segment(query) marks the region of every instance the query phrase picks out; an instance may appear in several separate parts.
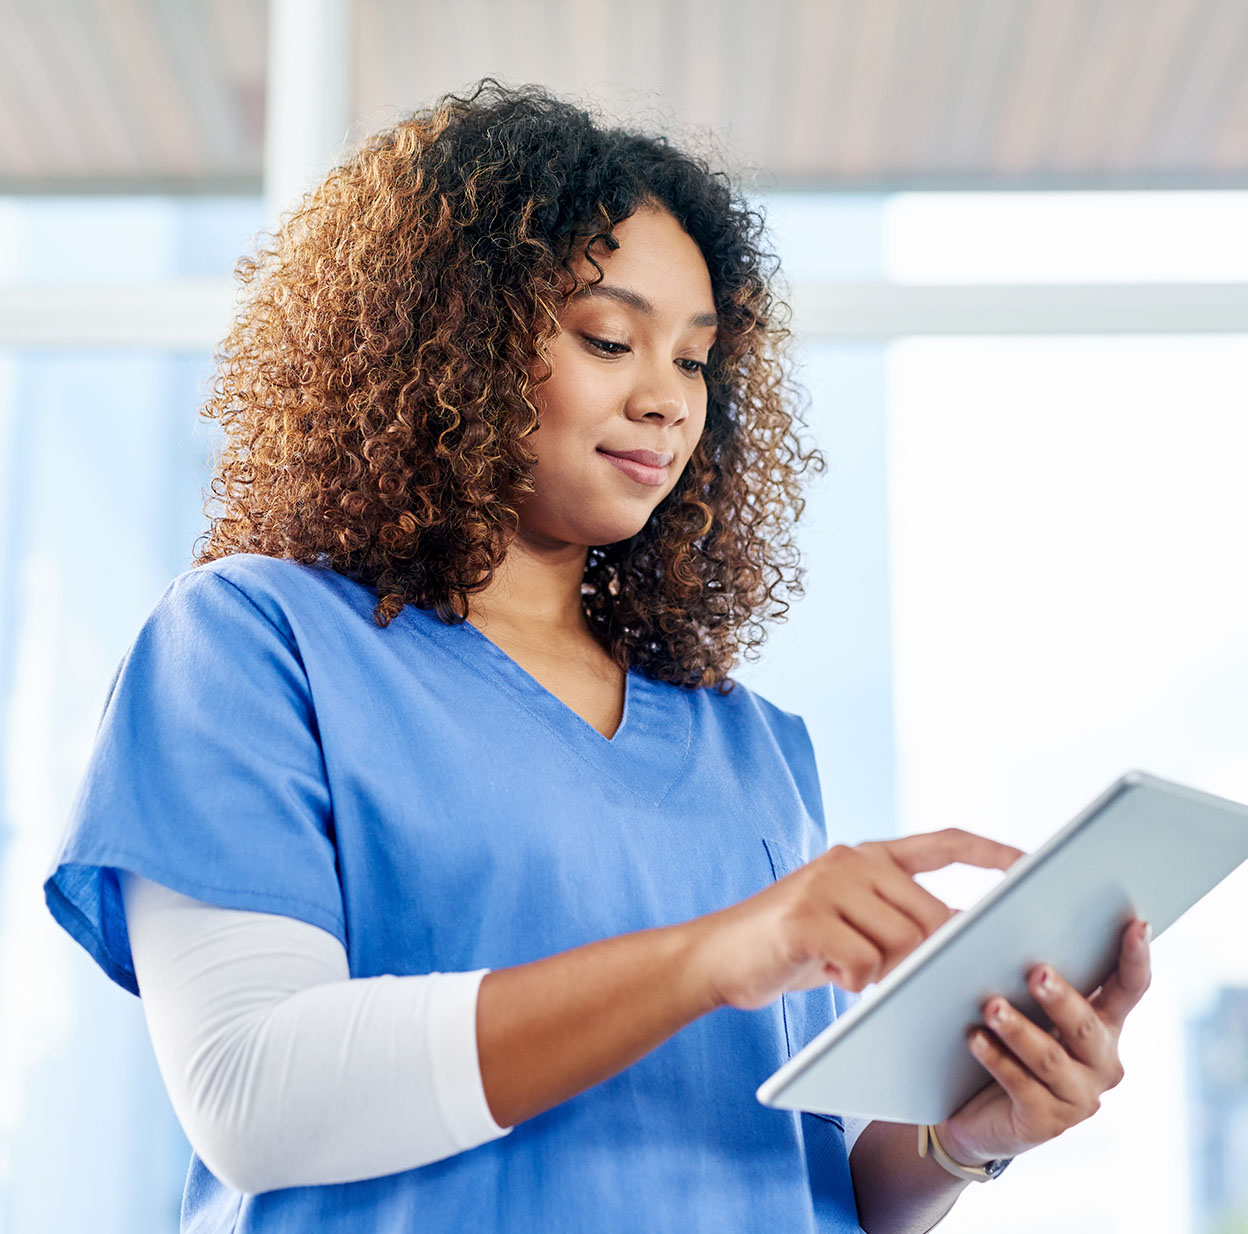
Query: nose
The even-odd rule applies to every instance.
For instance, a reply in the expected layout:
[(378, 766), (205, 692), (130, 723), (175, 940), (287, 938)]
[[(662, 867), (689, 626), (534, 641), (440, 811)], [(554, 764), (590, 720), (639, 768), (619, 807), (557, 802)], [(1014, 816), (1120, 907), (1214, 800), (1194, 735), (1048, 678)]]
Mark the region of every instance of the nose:
[(627, 400), (626, 410), (631, 420), (644, 420), (667, 425), (677, 424), (686, 419), (689, 413), (687, 390), (681, 386), (682, 380), (688, 385), (690, 379), (682, 377), (673, 361), (658, 361), (637, 367), (636, 378)]

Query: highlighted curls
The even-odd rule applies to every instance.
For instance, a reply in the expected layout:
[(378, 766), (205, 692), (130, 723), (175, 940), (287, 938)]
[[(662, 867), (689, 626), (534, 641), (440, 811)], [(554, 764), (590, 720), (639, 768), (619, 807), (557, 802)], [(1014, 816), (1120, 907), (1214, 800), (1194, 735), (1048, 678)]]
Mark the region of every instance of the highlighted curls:
[(533, 456), (524, 440), (539, 422), (533, 391), (550, 374), (548, 351), (563, 303), (586, 283), (572, 264), (598, 244), (613, 246), (612, 228), (646, 204), (669, 210), (699, 246), (710, 272), (720, 330), (707, 370), (707, 426), (684, 473), (641, 531), (626, 541), (590, 547), (582, 589), (589, 626), (617, 663), (682, 686), (732, 688), (727, 674), (740, 653), (753, 654), (765, 637), (764, 622), (787, 612), (786, 595), (801, 595), (801, 572), (790, 529), (802, 510), (801, 476), (824, 461), (795, 436), (797, 388), (786, 377), (787, 308), (769, 289), (776, 262), (761, 246), (762, 222), (721, 175), (658, 138), (599, 125), (587, 112), (536, 87), (507, 88), (487, 77), (465, 97), (450, 95), (373, 137), (310, 193), (269, 242), (237, 265), (244, 303), (218, 354), (213, 394), (201, 413), (224, 430), (196, 564), (244, 551), (320, 563), (376, 588), (375, 621), (385, 627), (407, 604), (434, 609), (445, 623), (465, 620), (469, 595), (489, 584), (517, 531), (517, 509), (532, 489)]

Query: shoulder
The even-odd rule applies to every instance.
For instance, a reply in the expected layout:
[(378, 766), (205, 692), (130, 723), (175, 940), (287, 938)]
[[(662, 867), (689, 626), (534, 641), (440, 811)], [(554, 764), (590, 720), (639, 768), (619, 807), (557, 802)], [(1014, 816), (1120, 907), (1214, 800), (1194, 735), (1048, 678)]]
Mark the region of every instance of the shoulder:
[(363, 589), (363, 584), (353, 583), (324, 565), (302, 563), (289, 559), (251, 553), (237, 553), (198, 565), (179, 576), (173, 582), (184, 587), (213, 586), (224, 583), (253, 601), (279, 600), (286, 597), (296, 598), (302, 593), (322, 591), (338, 580), (350, 586)]
[(253, 621), (258, 618), (273, 626), (289, 643), (297, 643), (300, 628), (311, 617), (344, 605), (370, 619), (376, 598), (374, 590), (323, 565), (301, 563), (293, 560), (258, 554), (241, 553), (206, 562), (174, 578), (161, 602), (185, 609), (209, 620), (215, 613), (226, 619)]
[[(792, 783), (811, 818), (823, 827), (822, 797), (815, 753), (805, 722), (799, 714), (785, 710), (739, 681), (734, 681), (731, 691), (721, 694), (715, 687), (696, 690), (695, 707), (703, 710), (703, 724), (717, 731), (719, 741), (706, 741), (706, 748), (720, 748), (725, 758), (750, 767), (760, 779), (770, 774)], [(818, 852), (817, 839), (808, 837), (793, 846), (803, 852)]]
[(723, 694), (715, 687), (700, 689), (695, 693), (703, 697), (703, 705), (716, 712), (727, 722), (752, 725), (765, 730), (787, 755), (805, 755), (810, 745), (805, 723), (801, 716), (783, 709), (738, 680), (732, 679), (732, 689)]

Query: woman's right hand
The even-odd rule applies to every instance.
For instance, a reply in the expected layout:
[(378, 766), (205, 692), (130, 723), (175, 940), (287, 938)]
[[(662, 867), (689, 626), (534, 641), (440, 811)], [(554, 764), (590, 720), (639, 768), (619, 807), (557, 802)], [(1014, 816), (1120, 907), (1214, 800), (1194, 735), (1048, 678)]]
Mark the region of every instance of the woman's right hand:
[(833, 983), (855, 992), (883, 977), (952, 915), (950, 908), (915, 882), (912, 875), (958, 862), (987, 869), (1005, 869), (1022, 855), (1022, 850), (952, 827), (942, 831), (850, 846), (838, 845), (748, 899), (690, 923), (698, 929), (697, 965), (716, 1005), (759, 1009), (787, 992)]

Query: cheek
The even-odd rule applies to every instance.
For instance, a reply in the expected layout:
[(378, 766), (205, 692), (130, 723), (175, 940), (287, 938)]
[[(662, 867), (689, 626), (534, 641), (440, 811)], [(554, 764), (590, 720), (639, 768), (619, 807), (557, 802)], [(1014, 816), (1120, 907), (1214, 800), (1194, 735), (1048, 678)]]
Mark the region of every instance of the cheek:
[(587, 478), (588, 460), (600, 438), (594, 427), (596, 422), (581, 402), (556, 390), (555, 397), (535, 402), (539, 415), (539, 427), (526, 441), (537, 458), (535, 472), (542, 498), (548, 499), (551, 494), (576, 489)]
[(613, 398), (610, 382), (605, 380), (602, 373), (589, 368), (584, 359), (574, 356), (559, 358), (555, 373), (534, 392), (533, 401), (539, 412), (542, 427), (568, 435), (592, 433)]
[(708, 416), (707, 403), (707, 398), (704, 391), (696, 409), (692, 406), (687, 428), (687, 443), (691, 452), (704, 433)]

